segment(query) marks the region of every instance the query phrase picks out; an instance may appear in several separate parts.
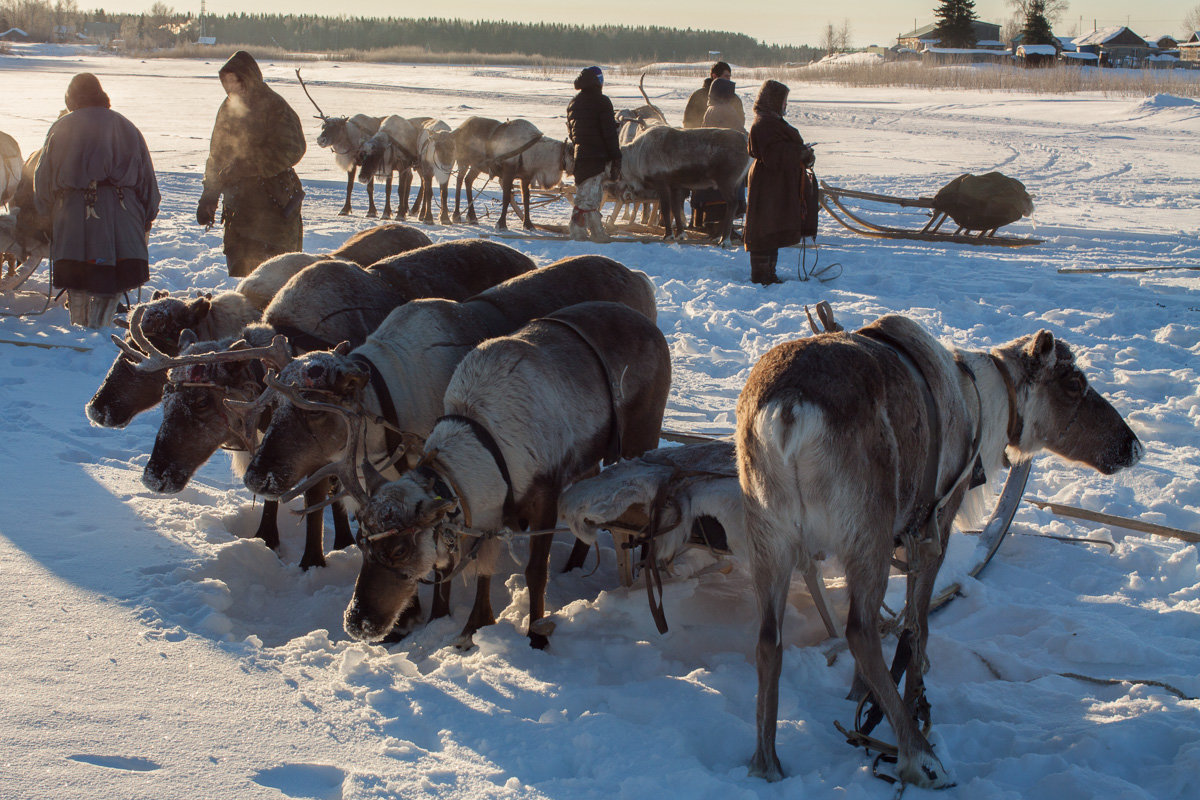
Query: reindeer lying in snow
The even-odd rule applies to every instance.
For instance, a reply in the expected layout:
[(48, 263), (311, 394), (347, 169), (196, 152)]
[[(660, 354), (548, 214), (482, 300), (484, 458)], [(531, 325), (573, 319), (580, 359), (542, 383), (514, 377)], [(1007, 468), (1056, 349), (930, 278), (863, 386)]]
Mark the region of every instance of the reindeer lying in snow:
[(719, 229), (719, 241), (723, 247), (729, 244), (738, 187), (746, 176), (750, 165), (745, 134), (738, 131), (714, 128), (679, 129), (659, 126), (649, 128), (630, 143), (621, 147), (622, 157), (621, 175), (617, 185), (618, 197), (634, 199), (651, 190), (658, 195), (666, 239), (682, 238), (684, 234), (683, 202), (687, 189), (718, 188), (725, 203), (725, 214)]
[[(640, 453), (657, 442), (670, 382), (670, 357), (665, 339), (652, 320), (627, 307), (604, 301), (573, 305), (530, 323), (512, 335), (486, 341), (463, 359), (446, 389), (442, 415), (429, 434), (420, 465), (387, 485), (376, 484), (359, 518), (365, 559), (343, 622), (347, 633), (357, 639), (375, 641), (385, 636), (415, 596), (418, 579), (435, 568), (448, 569), (471, 537), (487, 537), (479, 562), (475, 603), (461, 635), (461, 644), (468, 645), (475, 630), (495, 622), (490, 599), (490, 582), (498, 543), (493, 536), (506, 530), (554, 528), (559, 493), (566, 484), (592, 471), (602, 462)], [(525, 576), (530, 595), (529, 638), (533, 647), (545, 648), (550, 627), (543, 622), (552, 532), (532, 535)], [(445, 538), (448, 531), (460, 534), (457, 546)]]
[[(818, 551), (836, 555), (844, 566), (851, 605), (845, 634), (856, 663), (856, 689), (865, 688), (885, 715), (897, 738), (899, 778), (929, 789), (949, 786), (953, 780), (918, 727), (930, 719), (923, 687), (931, 594), (951, 525), (975, 476), (1000, 469), (1005, 458), (1028, 458), (1042, 448), (1109, 474), (1138, 462), (1144, 447), (1110, 404), (1088, 385), (1069, 347), (1044, 330), (983, 352), (947, 349), (909, 319), (889, 315), (854, 333), (832, 333), (782, 344), (769, 351), (754, 367), (737, 403), (739, 479), (745, 496), (747, 542), (759, 606), (757, 745), (750, 773), (773, 781), (783, 777), (775, 746), (784, 608), (793, 565), (805, 568)], [(903, 545), (908, 569), (906, 623), (892, 674), (908, 673), (902, 698), (884, 660), (877, 620), (896, 545)], [(870, 727), (853, 734), (865, 742)]]
[[(329, 117), (321, 113), (322, 128), (317, 138), (318, 147), (328, 147), (333, 150), (337, 165), (348, 173), (345, 203), (338, 215), (349, 215), (351, 211), (351, 199), (355, 175), (358, 168), (357, 160), (359, 151), (364, 142), (378, 131), (383, 118), (357, 114), (350, 117)], [(377, 217), (377, 212), (373, 192), (374, 178), (372, 174), (366, 182), (369, 200), (368, 217)]]
[(420, 126), (413, 121), (394, 115), (384, 119), (376, 132), (361, 145), (357, 158), (359, 166), (359, 181), (365, 184), (380, 176), (386, 176), (384, 219), (391, 219), (391, 189), (393, 181), (393, 173), (398, 173), (397, 184), (397, 218), (402, 219), (407, 217), (412, 175), (412, 170), (418, 160), (418, 141)]
[[(352, 470), (356, 455), (347, 452), (346, 410), (369, 414), (364, 447), (374, 463), (386, 462), (404, 443), (405, 435), (425, 436), (441, 412), (443, 395), (458, 362), (482, 340), (510, 333), (528, 321), (577, 302), (595, 299), (622, 302), (651, 319), (655, 313), (653, 286), (647, 277), (599, 255), (569, 258), (510, 280), (461, 303), (438, 300), (418, 300), (396, 309), (359, 348), (308, 353), (285, 366), (258, 402), (272, 407), (270, 421), (244, 478), (248, 489), (266, 497), (287, 499), (329, 473), (328, 467), (348, 459)], [(297, 490), (292, 488), (308, 475), (314, 476)], [(404, 432), (389, 442), (388, 430)], [(318, 398), (323, 407), (314, 409), (311, 400)], [(418, 455), (414, 447), (410, 462)]]
[[(521, 252), (497, 243), (473, 240), (432, 245), (382, 261), (365, 270), (345, 261), (323, 261), (309, 267), (288, 283), (268, 308), (260, 325), (251, 325), (237, 336), (209, 342), (192, 342), (174, 359), (157, 352), (146, 368), (173, 368), (165, 390), (163, 419), (142, 481), (155, 492), (178, 493), (198, 468), (222, 445), (243, 451), (253, 449), (259, 420), (254, 412), (240, 419), (224, 402), (226, 398), (245, 403), (258, 397), (265, 388), (263, 368), (253, 359), (266, 358), (278, 369), (296, 352), (328, 346), (337, 341), (362, 342), (393, 309), (415, 298), (437, 296), (463, 300), (482, 289), (533, 269), (535, 264)], [(302, 567), (324, 564), (321, 515), (310, 515)], [(273, 548), (279, 546), (273, 499), (266, 508), (258, 535)], [(310, 505), (320, 499), (322, 487), (315, 487), (309, 498)], [(345, 527), (336, 543), (348, 544), (349, 529)], [(290, 341), (267, 347), (282, 332)], [(335, 516), (335, 525), (345, 525), (344, 513)], [(137, 336), (142, 325), (131, 323), (131, 334)], [(239, 473), (245, 472), (245, 460), (234, 464)], [(250, 413), (263, 408), (250, 404)]]
[[(243, 328), (259, 320), (270, 302), (293, 276), (325, 256), (297, 253), (285, 253), (269, 259), (240, 281), (234, 291), (203, 296), (188, 302), (171, 296), (164, 290), (156, 291), (142, 313), (142, 333), (161, 352), (169, 356), (179, 355), (178, 339), (183, 330), (192, 329), (200, 340), (214, 340), (238, 336)], [(119, 352), (100, 386), (85, 408), (89, 420), (100, 427), (121, 428), (128, 424), (135, 415), (155, 406), (161, 398), (166, 379), (166, 370), (151, 371), (134, 369), (128, 357)], [(417, 229), (399, 224), (376, 226), (356, 234), (326, 257), (353, 261), (364, 267), (384, 258), (430, 244), (428, 237)], [(133, 346), (132, 337), (126, 336), (125, 344)]]

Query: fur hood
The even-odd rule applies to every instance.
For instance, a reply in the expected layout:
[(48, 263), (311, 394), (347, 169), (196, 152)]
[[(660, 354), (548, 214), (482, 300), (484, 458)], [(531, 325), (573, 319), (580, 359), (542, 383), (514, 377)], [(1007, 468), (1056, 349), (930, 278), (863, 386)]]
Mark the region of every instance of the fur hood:
[(230, 73), (237, 75), (248, 88), (258, 85), (265, 85), (260, 68), (253, 57), (247, 52), (242, 49), (233, 54), (219, 70), (219, 75)]
[(790, 90), (786, 85), (774, 80), (766, 80), (761, 86), (754, 105), (755, 112), (772, 112), (778, 115), (783, 116), (784, 108)]

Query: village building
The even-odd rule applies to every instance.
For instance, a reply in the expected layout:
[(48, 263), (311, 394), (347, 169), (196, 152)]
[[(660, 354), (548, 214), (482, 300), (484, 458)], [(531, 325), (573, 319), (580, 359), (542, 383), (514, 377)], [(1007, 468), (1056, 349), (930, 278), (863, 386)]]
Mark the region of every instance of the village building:
[(1096, 54), (1100, 66), (1111, 66), (1132, 67), (1141, 66), (1152, 51), (1146, 40), (1125, 26), (1113, 26), (1088, 33), (1075, 38), (1074, 42), (1079, 52)]
[(1192, 66), (1200, 66), (1200, 31), (1195, 31), (1185, 41), (1178, 43), (1179, 56), (1182, 62), (1186, 62)]
[[(939, 39), (935, 32), (937, 24), (931, 23), (897, 37), (897, 48), (907, 48), (919, 53), (930, 47), (938, 47)], [(972, 24), (976, 40), (976, 48), (987, 50), (1003, 50), (1007, 48), (1001, 40), (1000, 25), (976, 20)]]

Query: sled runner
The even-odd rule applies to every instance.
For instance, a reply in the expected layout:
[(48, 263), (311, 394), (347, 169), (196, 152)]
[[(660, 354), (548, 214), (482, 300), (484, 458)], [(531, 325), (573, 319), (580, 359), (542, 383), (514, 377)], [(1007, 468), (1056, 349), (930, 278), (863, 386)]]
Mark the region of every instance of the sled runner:
[[(935, 204), (935, 199), (927, 197), (907, 198), (840, 188), (821, 181), (820, 203), (826, 212), (844, 228), (860, 235), (878, 238), (895, 238), (925, 241), (938, 241), (977, 245), (1019, 247), (1040, 244), (1043, 240), (1024, 237), (997, 235), (999, 225), (990, 228), (970, 229), (954, 222), (947, 211), (939, 210)], [(864, 216), (864, 212), (847, 207), (847, 200), (929, 210), (930, 218), (920, 230), (877, 223)], [(953, 232), (944, 227), (948, 219), (955, 228)]]
[(34, 254), (25, 258), (25, 260), (14, 265), (15, 259), (11, 260), (0, 258), (0, 292), (9, 292), (17, 289), (35, 272), (42, 262), (42, 258)]

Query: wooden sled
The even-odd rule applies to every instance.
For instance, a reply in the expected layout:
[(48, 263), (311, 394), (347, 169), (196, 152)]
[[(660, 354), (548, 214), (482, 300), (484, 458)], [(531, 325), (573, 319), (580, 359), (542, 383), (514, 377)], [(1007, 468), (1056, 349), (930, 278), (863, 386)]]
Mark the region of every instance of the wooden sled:
[(16, 263), (15, 258), (11, 259), (7, 258), (10, 254), (0, 254), (0, 293), (5, 293), (17, 290), (37, 269), (44, 258), (36, 254), (28, 256), (23, 262)]
[[(1044, 240), (1022, 237), (997, 235), (997, 228), (971, 232), (959, 226), (953, 233), (942, 229), (949, 217), (945, 212), (934, 210), (932, 197), (904, 198), (840, 188), (821, 180), (819, 197), (821, 205), (830, 216), (846, 229), (863, 236), (879, 238), (893, 238), (992, 246), (1019, 247), (1040, 244)], [(917, 230), (875, 223), (863, 216), (861, 212), (849, 209), (843, 201), (848, 199), (899, 206), (903, 208), (921, 208), (930, 210), (931, 218), (921, 229)]]

